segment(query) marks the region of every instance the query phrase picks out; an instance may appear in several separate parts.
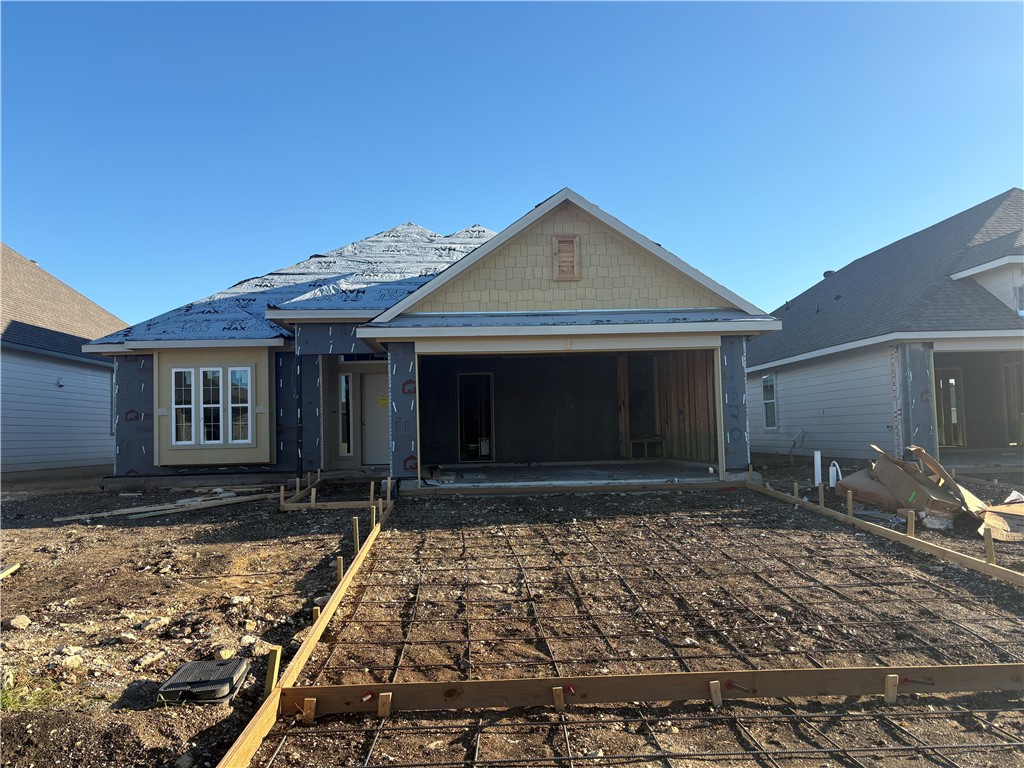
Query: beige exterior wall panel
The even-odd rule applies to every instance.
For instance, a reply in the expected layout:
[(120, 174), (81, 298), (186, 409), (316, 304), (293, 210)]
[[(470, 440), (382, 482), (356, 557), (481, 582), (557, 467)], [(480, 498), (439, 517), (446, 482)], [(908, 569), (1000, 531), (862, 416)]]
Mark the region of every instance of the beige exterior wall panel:
[[(155, 356), (155, 383), (156, 427), (154, 437), (157, 466), (264, 463), (274, 461), (274, 437), (271, 433), (270, 415), (274, 406), (270, 384), (271, 371), (269, 367), (272, 356), (267, 348), (259, 347), (235, 348), (161, 350)], [(252, 444), (171, 445), (171, 370), (177, 368), (250, 367), (252, 371), (253, 402), (252, 413)]]
[[(565, 202), (518, 236), (450, 282), (409, 309), (411, 313), (610, 310), (729, 307), (733, 305), (677, 271), (649, 252), (620, 237), (602, 223), (571, 203)], [(553, 257), (551, 239), (554, 234), (579, 236), (581, 279), (577, 281), (554, 281), (553, 276)]]

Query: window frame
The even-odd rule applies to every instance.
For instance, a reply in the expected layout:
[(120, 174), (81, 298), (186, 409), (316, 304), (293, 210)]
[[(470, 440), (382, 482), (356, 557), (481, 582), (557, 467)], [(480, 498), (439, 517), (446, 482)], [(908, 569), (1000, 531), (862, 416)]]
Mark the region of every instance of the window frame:
[[(224, 439), (224, 371), (223, 367), (214, 367), (199, 367), (198, 376), (200, 395), (199, 410), (200, 445), (224, 445)], [(213, 409), (214, 405), (208, 405), (205, 400), (206, 389), (203, 375), (208, 372), (215, 372), (218, 378), (217, 391), (218, 400), (215, 406), (217, 410), (218, 440), (206, 440), (206, 428), (207, 424), (206, 413), (208, 407)]]
[[(227, 388), (227, 412), (228, 418), (227, 443), (231, 445), (251, 445), (253, 441), (253, 375), (251, 366), (228, 366), (226, 382)], [(246, 375), (246, 402), (237, 404), (233, 400), (232, 373), (238, 371), (244, 371)], [(243, 440), (235, 440), (234, 435), (234, 413), (236, 409), (244, 408), (246, 413), (247, 437)]]
[[(776, 374), (774, 372), (761, 375), (761, 389), (762, 411), (763, 425), (765, 430), (777, 431), (779, 427), (778, 394), (778, 382)], [(765, 387), (769, 379), (772, 392), (772, 397), (770, 400), (765, 398)], [(770, 402), (772, 409), (772, 417), (773, 423), (769, 426), (768, 419), (768, 412), (767, 407)]]
[[(581, 264), (579, 234), (557, 234), (552, 236), (553, 279), (557, 282), (579, 281), (581, 277)], [(571, 242), (573, 249), (573, 274), (563, 275), (560, 270), (560, 245), (564, 242)]]
[[(349, 458), (354, 456), (354, 443), (355, 437), (354, 418), (355, 414), (354, 405), (354, 393), (353, 386), (355, 373), (343, 370), (339, 375), (338, 404), (338, 443), (339, 457)], [(344, 440), (347, 435), (348, 441)]]
[[(170, 393), (171, 419), (170, 429), (172, 446), (191, 446), (196, 445), (196, 421), (195, 417), (196, 395), (196, 381), (195, 368), (171, 368), (171, 389)], [(187, 373), (190, 377), (190, 402), (183, 406), (176, 403), (177, 388), (176, 383), (176, 377), (178, 373)], [(187, 410), (190, 418), (189, 424), (191, 429), (191, 439), (186, 441), (177, 440), (177, 412)]]

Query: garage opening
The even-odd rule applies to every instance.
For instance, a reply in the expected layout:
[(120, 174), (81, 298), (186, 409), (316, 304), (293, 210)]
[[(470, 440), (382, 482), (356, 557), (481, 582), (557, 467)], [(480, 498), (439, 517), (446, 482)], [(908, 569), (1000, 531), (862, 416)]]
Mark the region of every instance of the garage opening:
[(496, 464), (571, 463), (672, 459), (706, 463), (717, 463), (717, 424), (713, 350), (677, 350), (673, 351), (472, 356), (419, 356), (420, 458), (422, 465), (481, 463)]

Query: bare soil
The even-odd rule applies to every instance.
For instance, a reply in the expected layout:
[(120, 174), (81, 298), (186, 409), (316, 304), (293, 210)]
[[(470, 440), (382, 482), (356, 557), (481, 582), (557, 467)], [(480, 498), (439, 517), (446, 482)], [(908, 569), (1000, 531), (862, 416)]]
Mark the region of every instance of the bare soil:
[[(400, 500), (388, 530), (307, 668), (305, 683), (437, 680), (790, 666), (1021, 661), (1021, 592), (753, 494), (681, 491), (671, 493)], [(3, 495), (1, 565), (20, 562), (23, 568), (0, 583), (0, 617), (29, 616), (28, 629), (5, 629), (0, 640), (4, 694), (0, 766), (139, 766), (216, 765), (260, 703), (268, 646), (283, 645), (286, 664), (311, 621), (312, 599), (333, 589), (335, 556), (352, 557), (351, 511), (278, 512), (273, 500), (133, 520), (122, 516), (54, 524), (53, 518), (158, 503), (196, 495), (195, 488), (130, 496), (83, 490), (40, 494)], [(997, 747), (1024, 741), (1020, 701), (1007, 695), (929, 696), (924, 692), (887, 709), (873, 701), (737, 703), (715, 713), (705, 704), (578, 708), (561, 717), (547, 710), (396, 716), (386, 722), (354, 716), (328, 718), (307, 729), (285, 720), (253, 765), (445, 764), (572, 765), (926, 765), (944, 764), (921, 744), (960, 745), (944, 752), (957, 766), (1021, 765), (1021, 750)], [(187, 660), (208, 659), (221, 648), (252, 659), (252, 672), (230, 705), (156, 707), (155, 689)], [(976, 532), (920, 532), (946, 547), (983, 554)], [(1019, 545), (999, 545), (1000, 563), (1021, 562)], [(322, 495), (325, 500), (366, 497), (361, 488)], [(789, 488), (791, 476), (768, 474), (775, 488)], [(972, 487), (983, 498), (1003, 498)]]

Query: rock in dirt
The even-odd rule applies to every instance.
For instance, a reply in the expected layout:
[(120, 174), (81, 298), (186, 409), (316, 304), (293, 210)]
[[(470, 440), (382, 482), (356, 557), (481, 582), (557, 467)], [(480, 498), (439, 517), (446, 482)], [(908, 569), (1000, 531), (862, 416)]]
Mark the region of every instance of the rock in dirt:
[(247, 647), (255, 645), (259, 639), (252, 635), (245, 635), (240, 639), (239, 644), (244, 647)]
[(69, 655), (61, 658), (59, 663), (64, 667), (70, 669), (76, 669), (81, 667), (84, 662), (83, 658), (79, 655)]
[(326, 605), (330, 598), (330, 596), (321, 596), (313, 599), (313, 603), (314, 605), (322, 608)]
[(214, 653), (214, 657), (219, 660), (226, 660), (232, 658), (234, 655), (234, 651), (229, 648), (218, 648)]
[(3, 628), (8, 629), (23, 630), (28, 628), (33, 623), (27, 615), (20, 614), (7, 619), (3, 623)]
[(150, 652), (139, 658), (135, 663), (137, 668), (143, 668), (152, 664), (159, 660), (165, 656), (165, 651), (159, 650), (161, 651), (156, 651)]
[(115, 639), (117, 643), (127, 645), (133, 644), (137, 642), (137, 637), (132, 633), (125, 632), (118, 635)]
[(187, 753), (180, 756), (174, 763), (174, 768), (193, 768), (196, 761)]
[(144, 622), (138, 626), (139, 629), (145, 631), (153, 631), (165, 627), (170, 623), (170, 619), (167, 617), (154, 617)]

